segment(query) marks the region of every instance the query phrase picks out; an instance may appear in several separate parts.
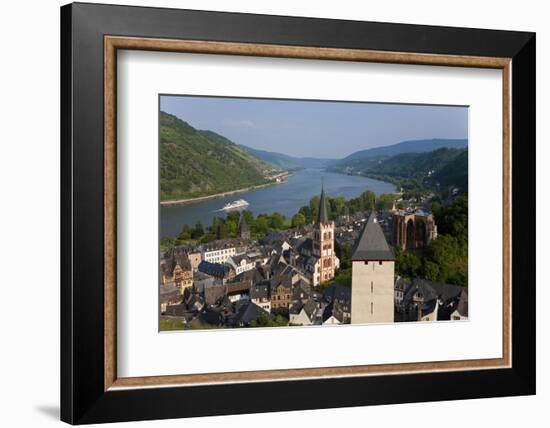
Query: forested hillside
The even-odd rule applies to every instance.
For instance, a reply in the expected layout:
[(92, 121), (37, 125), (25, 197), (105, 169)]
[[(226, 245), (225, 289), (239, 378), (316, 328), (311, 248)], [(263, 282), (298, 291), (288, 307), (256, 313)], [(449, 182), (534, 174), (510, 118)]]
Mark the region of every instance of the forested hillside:
[(161, 201), (205, 196), (268, 183), (268, 175), (273, 171), (273, 167), (262, 161), (224, 137), (213, 132), (197, 130), (175, 116), (161, 111), (160, 116), (160, 195)]

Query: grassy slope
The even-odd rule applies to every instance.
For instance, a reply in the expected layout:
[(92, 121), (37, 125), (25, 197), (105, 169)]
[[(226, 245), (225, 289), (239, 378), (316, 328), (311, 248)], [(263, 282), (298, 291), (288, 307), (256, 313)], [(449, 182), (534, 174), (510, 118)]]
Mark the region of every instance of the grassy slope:
[(209, 195), (267, 183), (264, 174), (270, 170), (270, 166), (245, 151), (235, 144), (223, 137), (211, 131), (200, 131), (174, 116), (160, 111), (160, 176), (161, 200), (182, 199)]

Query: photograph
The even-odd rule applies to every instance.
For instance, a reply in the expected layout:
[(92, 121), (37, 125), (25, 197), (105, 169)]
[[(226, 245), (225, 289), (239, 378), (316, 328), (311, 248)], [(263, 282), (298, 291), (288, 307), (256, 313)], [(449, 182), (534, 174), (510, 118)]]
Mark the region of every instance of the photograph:
[(159, 99), (159, 331), (270, 327), (287, 327), (428, 321), (468, 321), (468, 106), (377, 103), (350, 101), (277, 99), (160, 94)]

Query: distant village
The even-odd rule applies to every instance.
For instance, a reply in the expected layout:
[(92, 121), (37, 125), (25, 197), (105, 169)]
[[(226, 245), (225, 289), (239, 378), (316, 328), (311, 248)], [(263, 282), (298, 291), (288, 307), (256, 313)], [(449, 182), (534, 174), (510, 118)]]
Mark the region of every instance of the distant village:
[[(160, 256), (160, 309), (161, 329), (193, 329), (383, 323), (420, 321), (462, 320), (468, 318), (468, 296), (466, 287), (430, 281), (424, 278), (404, 279), (395, 273), (395, 248), (406, 251), (422, 248), (437, 238), (437, 226), (427, 202), (401, 201), (400, 209), (376, 210), (340, 216), (334, 221), (328, 218), (325, 192), (321, 190), (317, 217), (313, 224), (269, 233), (259, 239), (251, 239), (250, 227), (242, 214), (239, 221), (237, 237), (193, 245), (175, 246)], [(351, 286), (338, 283), (335, 278), (341, 265), (337, 250), (351, 245)]]

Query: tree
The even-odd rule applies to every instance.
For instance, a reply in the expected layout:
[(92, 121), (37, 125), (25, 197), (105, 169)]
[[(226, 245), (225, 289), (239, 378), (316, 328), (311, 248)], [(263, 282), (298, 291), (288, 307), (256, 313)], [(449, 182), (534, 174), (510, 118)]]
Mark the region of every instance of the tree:
[(269, 223), (266, 215), (264, 214), (259, 214), (254, 224), (254, 230), (257, 234), (261, 235), (265, 235), (268, 232), (269, 228)]
[(346, 205), (346, 201), (344, 197), (339, 196), (339, 197), (334, 198), (329, 200), (329, 204), (331, 213), (329, 216), (332, 218), (337, 218), (337, 217), (342, 215), (344, 211), (344, 209)]
[(228, 212), (226, 217), (226, 221), (232, 221), (237, 224), (239, 223), (240, 217), (241, 215), (239, 211), (232, 211)]
[(225, 222), (225, 227), (229, 236), (231, 237), (235, 237), (237, 233), (237, 230), (238, 226), (237, 222), (231, 219), (232, 220), (228, 219)]
[(339, 256), (340, 262), (340, 269), (342, 270), (346, 269), (351, 268), (352, 247), (350, 243), (345, 243), (341, 248), (338, 246), (336, 247), (337, 253), (338, 258)]
[(441, 210), (441, 204), (440, 202), (436, 200), (432, 200), (431, 209), (432, 212), (436, 218), (440, 216)]
[(177, 238), (180, 241), (186, 241), (191, 239), (192, 237), (192, 231), (190, 227), (186, 224), (182, 227), (182, 229), (180, 233)]
[(203, 226), (201, 222), (197, 222), (193, 231), (192, 232), (192, 239), (197, 239), (201, 238), (204, 234), (204, 231)]
[(419, 253), (410, 250), (408, 251), (404, 251), (399, 247), (395, 247), (395, 253), (396, 261), (395, 266), (396, 272), (400, 275), (409, 278), (414, 278), (418, 276), (422, 276), (423, 270), (422, 260)]
[(367, 210), (371, 210), (374, 208), (375, 204), (376, 197), (375, 193), (369, 190), (370, 191), (366, 191), (361, 194), (359, 200), (361, 204), (360, 206), (360, 210), (363, 211)]
[(172, 248), (175, 244), (175, 239), (171, 237), (164, 237), (160, 239), (160, 247), (162, 252), (166, 252)]
[(439, 277), (439, 266), (435, 263), (433, 261), (427, 260), (425, 263), (424, 267), (425, 275), (426, 278), (433, 281), (437, 281)]
[(305, 219), (306, 224), (309, 224), (313, 222), (313, 219), (311, 210), (309, 206), (304, 206), (299, 209), (299, 213), (303, 215)]
[(395, 195), (391, 194), (380, 194), (376, 202), (376, 207), (380, 210), (388, 210), (392, 208), (395, 200)]
[(352, 281), (351, 269), (349, 267), (348, 269), (340, 270), (337, 274), (334, 279), (334, 283), (335, 282), (346, 287), (351, 287)]
[(305, 225), (306, 224), (306, 220), (305, 216), (301, 213), (299, 212), (292, 217), (291, 223), (292, 227), (301, 227)]
[(425, 251), (425, 276), (432, 280), (464, 286), (467, 286), (468, 280), (468, 265), (467, 242), (466, 240), (447, 235), (440, 235), (436, 240), (432, 241)]
[(267, 315), (261, 313), (254, 321), (250, 322), (249, 327), (271, 327), (288, 326), (288, 320), (283, 317), (284, 316), (278, 315), (270, 319)]
[(285, 220), (285, 217), (281, 214), (277, 212), (276, 212), (271, 215), (270, 224), (273, 229), (278, 230), (283, 229)]
[(320, 200), (319, 196), (315, 196), (311, 198), (309, 205), (311, 216), (311, 222), (315, 221), (317, 219), (319, 206)]
[(452, 203), (442, 207), (438, 212), (434, 212), (436, 223), (438, 227), (438, 232), (441, 234), (447, 234), (459, 238), (465, 238), (467, 241), (468, 231), (468, 200), (467, 195), (462, 195)]

